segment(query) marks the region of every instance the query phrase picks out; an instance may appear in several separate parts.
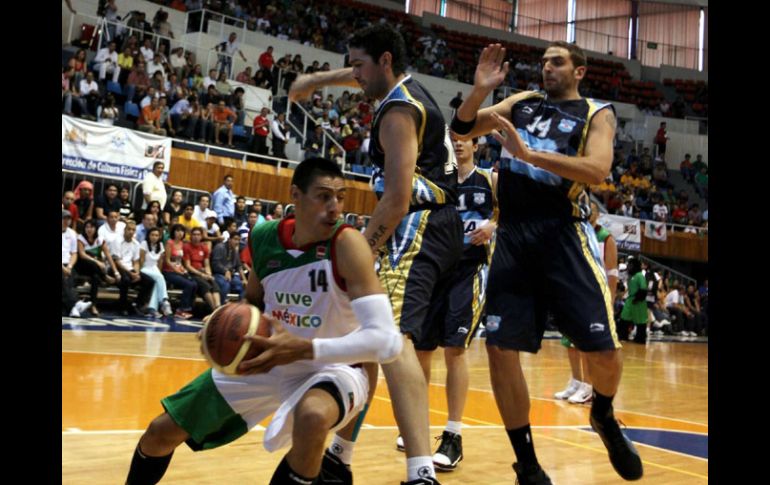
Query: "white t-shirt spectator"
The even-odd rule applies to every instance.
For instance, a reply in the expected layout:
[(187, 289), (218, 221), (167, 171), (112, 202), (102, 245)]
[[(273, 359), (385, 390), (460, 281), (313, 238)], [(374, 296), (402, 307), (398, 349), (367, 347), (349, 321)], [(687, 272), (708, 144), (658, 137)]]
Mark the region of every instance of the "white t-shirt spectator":
[(668, 207), (664, 204), (656, 204), (653, 208), (654, 219), (660, 221), (666, 221), (668, 216)]
[(126, 241), (123, 237), (121, 240), (115, 243), (112, 253), (120, 262), (123, 267), (129, 270), (133, 269), (133, 262), (140, 260), (140, 243), (133, 239), (130, 241)]
[(87, 95), (92, 92), (99, 93), (98, 85), (95, 80), (92, 80), (90, 84), (87, 79), (83, 79), (80, 81), (79, 90), (80, 94), (83, 96)]
[(144, 250), (145, 252), (144, 264), (143, 268), (150, 269), (158, 268), (158, 262), (163, 256), (165, 250), (162, 242), (160, 245), (160, 253), (155, 253), (150, 250), (146, 240), (140, 243), (140, 248)]
[(106, 222), (100, 227), (97, 233), (98, 238), (106, 242), (111, 253), (114, 254), (113, 249), (116, 243), (123, 239), (125, 224), (123, 221), (117, 221), (115, 231), (113, 231)]
[[(160, 204), (161, 207), (165, 207), (167, 198), (165, 186), (161, 178), (157, 177), (152, 171), (148, 172), (143, 181), (143, 192), (144, 196), (150, 195), (150, 200), (157, 200)], [(142, 208), (147, 208), (147, 200), (143, 200)]]
[(672, 290), (672, 291), (668, 293), (665, 299), (665, 303), (666, 307), (667, 307), (679, 304), (680, 299), (678, 290)]
[(71, 228), (67, 228), (62, 234), (62, 264), (66, 266), (69, 264), (71, 255), (73, 253), (77, 253), (77, 242), (78, 236), (76, 232)]

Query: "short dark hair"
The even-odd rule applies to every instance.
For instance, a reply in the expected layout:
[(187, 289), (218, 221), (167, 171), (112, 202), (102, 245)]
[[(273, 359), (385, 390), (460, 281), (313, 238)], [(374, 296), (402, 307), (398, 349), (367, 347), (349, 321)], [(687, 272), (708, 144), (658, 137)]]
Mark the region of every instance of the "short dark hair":
[(202, 236), (203, 234), (203, 230), (200, 226), (196, 226), (196, 227), (191, 228), (190, 232), (191, 236), (194, 232), (200, 232)]
[(384, 52), (390, 52), (392, 56), (392, 70), (394, 75), (399, 75), (404, 72), (406, 63), (406, 48), (404, 40), (400, 33), (388, 24), (376, 24), (356, 31), (348, 43), (349, 47), (363, 49), (372, 59), (376, 64)]
[(209, 201), (211, 200), (211, 196), (207, 194), (202, 194), (198, 197), (197, 202), (199, 203), (204, 197), (209, 199)]
[(164, 169), (165, 167), (165, 163), (162, 161), (157, 161), (153, 163), (152, 169), (155, 170), (155, 168), (159, 165), (164, 165)]
[(223, 177), (223, 181), (227, 179), (228, 178), (233, 178), (233, 175), (231, 174), (227, 174)]
[(291, 181), (291, 185), (296, 185), (305, 194), (308, 188), (315, 179), (320, 176), (326, 175), (338, 178), (343, 178), (343, 174), (339, 166), (334, 162), (326, 158), (316, 157), (305, 159), (296, 168)]
[(575, 67), (587, 66), (587, 58), (584, 52), (580, 47), (575, 44), (566, 42), (561, 40), (559, 41), (555, 41), (549, 44), (548, 47), (554, 47), (563, 48), (569, 51), (570, 55), (570, 59)]
[(181, 230), (185, 235), (187, 232), (187, 227), (183, 225), (178, 223), (173, 225), (170, 229), (170, 234), (172, 240), (176, 231)]
[(193, 208), (194, 210), (194, 204), (188, 202), (183, 205), (183, 211), (185, 211), (189, 208)]

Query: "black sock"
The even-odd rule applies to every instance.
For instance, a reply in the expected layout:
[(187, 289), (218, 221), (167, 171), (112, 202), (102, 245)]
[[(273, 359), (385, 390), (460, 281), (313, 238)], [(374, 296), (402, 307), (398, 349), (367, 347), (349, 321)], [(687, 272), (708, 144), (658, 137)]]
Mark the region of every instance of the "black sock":
[(314, 482), (316, 477), (311, 478), (303, 477), (292, 470), (285, 456), (276, 469), (269, 485), (312, 485)]
[(153, 457), (144, 455), (141, 451), (139, 445), (137, 445), (132, 460), (128, 476), (126, 481), (126, 485), (153, 485), (159, 482), (164, 475), (167, 469), (173, 455), (173, 451), (169, 455), (161, 457)]
[(518, 462), (525, 467), (537, 466), (538, 464), (535, 453), (534, 446), (531, 434), (531, 429), (529, 424), (528, 424), (520, 428), (510, 430), (506, 429), (510, 441), (514, 449)]
[(593, 403), (591, 409), (591, 415), (598, 419), (604, 419), (613, 414), (612, 402), (615, 396), (605, 396), (601, 394), (594, 388)]

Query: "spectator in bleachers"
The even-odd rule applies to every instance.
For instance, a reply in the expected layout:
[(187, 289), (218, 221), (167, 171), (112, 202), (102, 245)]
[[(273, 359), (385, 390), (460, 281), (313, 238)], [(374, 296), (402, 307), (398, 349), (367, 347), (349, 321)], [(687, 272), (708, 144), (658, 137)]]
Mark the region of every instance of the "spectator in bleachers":
[(680, 164), (680, 171), (684, 179), (688, 182), (692, 183), (695, 172), (691, 160), (691, 155), (687, 152), (684, 159)]
[(140, 272), (140, 245), (133, 236), (136, 229), (136, 223), (130, 220), (126, 223), (122, 239), (114, 243), (113, 250), (116, 265), (120, 276), (118, 284), (120, 291), (119, 305), (121, 309), (121, 314), (125, 316), (129, 315), (128, 294), (128, 288), (134, 286), (139, 286), (139, 293), (134, 304), (135, 309), (142, 314), (147, 313), (147, 306), (154, 284), (152, 278)]
[(201, 105), (199, 120), (199, 133), (200, 137), (198, 141), (208, 143), (213, 143), (214, 139), (214, 123), (213, 118), (214, 104), (210, 102)]
[(223, 179), (223, 183), (212, 195), (212, 209), (218, 216), (218, 222), (223, 225), (225, 218), (233, 218), (235, 207), (235, 195), (232, 190), (233, 184), (233, 176), (230, 174), (226, 174)]
[(104, 82), (108, 73), (112, 73), (112, 81), (117, 83), (120, 75), (121, 69), (118, 63), (118, 54), (116, 50), (116, 44), (114, 41), (110, 41), (107, 47), (101, 48), (96, 55), (94, 59), (94, 69), (99, 72), (99, 81)]
[(266, 89), (273, 91), (274, 83), (272, 75), (269, 71), (263, 70), (258, 70), (254, 76), (253, 81), (253, 85), (261, 88)]
[(126, 81), (125, 93), (128, 101), (135, 102), (136, 98), (142, 99), (146, 92), (150, 87), (150, 79), (145, 70), (146, 64), (142, 61), (136, 61), (134, 67)]
[(205, 216), (210, 207), (211, 197), (207, 194), (198, 195), (197, 204), (194, 208), (193, 214), (193, 218), (198, 221), (202, 226), (205, 221)]
[(248, 213), (246, 209), (246, 199), (242, 196), (237, 196), (235, 202), (235, 206), (232, 218), (235, 222), (238, 227), (247, 222), (248, 217)]
[(253, 132), (252, 145), (251, 149), (253, 153), (264, 155), (267, 155), (267, 137), (270, 131), (270, 121), (268, 118), (269, 108), (263, 107), (260, 112), (260, 114), (255, 117), (253, 121)]
[(183, 79), (186, 65), (186, 60), (184, 56), (184, 47), (179, 47), (172, 50), (170, 57), (169, 62), (170, 67), (173, 73), (177, 75), (178, 79)]
[(268, 46), (265, 52), (260, 55), (258, 59), (258, 65), (260, 69), (264, 70), (271, 71), (275, 62), (272, 54), (273, 52), (273, 46)]
[(120, 211), (122, 205), (118, 196), (118, 192), (119, 192), (117, 184), (110, 182), (105, 185), (104, 193), (95, 198), (94, 204), (97, 226), (101, 226), (107, 219), (107, 214), (111, 211)]
[(142, 223), (136, 226), (135, 239), (140, 243), (144, 241), (146, 237), (147, 232), (151, 229), (157, 226), (157, 216), (153, 213), (147, 211), (143, 214)]
[(140, 244), (140, 272), (153, 280), (154, 284), (153, 290), (147, 307), (148, 311), (153, 317), (158, 318), (165, 316), (171, 316), (173, 312), (168, 297), (166, 282), (164, 277), (159, 267), (159, 263), (164, 256), (165, 251), (161, 240), (162, 236), (161, 229), (154, 227), (148, 230), (146, 237)]
[(179, 217), (184, 213), (183, 198), (183, 193), (181, 190), (175, 189), (167, 203), (164, 207), (162, 212), (163, 226), (170, 226), (172, 217)]
[[(139, 50), (145, 62), (149, 65), (153, 61), (155, 57), (155, 53), (151, 38), (149, 37), (144, 38), (142, 48), (141, 46)], [(149, 73), (149, 66), (148, 71)]]
[(180, 318), (187, 319), (192, 316), (192, 309), (194, 294), (197, 289), (197, 285), (183, 263), (184, 257), (184, 244), (183, 240), (186, 236), (187, 232), (185, 226), (178, 224), (174, 224), (170, 230), (171, 238), (166, 242), (165, 251), (165, 255), (162, 270), (163, 275), (167, 283), (182, 291), (182, 295), (180, 305), (174, 315)]
[(200, 64), (195, 64), (191, 72), (189, 73), (187, 78), (188, 88), (196, 92), (200, 93), (204, 89), (205, 89), (203, 85), (205, 78), (202, 73), (202, 68)]
[(230, 98), (229, 105), (230, 109), (236, 114), (236, 118), (234, 124), (239, 126), (243, 126), (244, 124), (246, 112), (245, 107), (245, 101), (244, 97), (245, 93), (244, 89), (241, 87), (237, 87), (233, 92)]
[(204, 216), (204, 221), (202, 225), (203, 230), (202, 237), (203, 241), (210, 249), (221, 243), (225, 240), (216, 221), (218, 217), (216, 211), (208, 210)]
[(95, 316), (99, 316), (99, 312), (96, 306), (99, 285), (111, 285), (116, 283), (116, 278), (112, 275), (119, 275), (117, 267), (111, 256), (108, 244), (97, 234), (97, 223), (93, 220), (87, 220), (84, 224), (83, 233), (79, 235), (77, 240), (78, 254), (75, 269), (78, 275), (89, 277), (90, 291), (91, 311)]
[(265, 221), (264, 217), (261, 213), (261, 204), (258, 200), (249, 210), (247, 218), (247, 221), (238, 227), (238, 233), (241, 237), (240, 244), (240, 249), (242, 252), (248, 243), (248, 238), (253, 227), (257, 224)]
[(142, 209), (146, 208), (148, 203), (153, 200), (156, 200), (160, 202), (161, 206), (164, 206), (166, 202), (167, 196), (165, 184), (163, 183), (162, 176), (165, 166), (164, 162), (160, 161), (153, 162), (152, 170), (146, 174), (143, 180), (143, 196), (144, 200), (142, 205)]
[(672, 222), (679, 224), (687, 224), (687, 219), (688, 213), (685, 205), (681, 203), (677, 203), (674, 208), (672, 212), (671, 217)]
[(645, 189), (641, 189), (636, 192), (637, 196), (634, 200), (635, 207), (639, 210), (638, 218), (645, 220), (651, 219), (652, 208), (652, 204), (649, 197), (648, 191)]
[(78, 97), (76, 98), (79, 103), (81, 110), (81, 117), (95, 121), (96, 119), (95, 115), (97, 107), (101, 99), (98, 85), (94, 79), (93, 72), (86, 72), (86, 77), (80, 81), (78, 88)]
[(74, 204), (75, 196), (74, 192), (69, 190), (64, 192), (62, 199), (62, 209), (69, 211), (71, 215), (72, 219), (72, 226), (77, 228), (76, 223), (79, 218), (78, 209), (76, 205)]
[(623, 204), (621, 208), (621, 215), (625, 217), (633, 217), (634, 215), (635, 208), (633, 196), (629, 195), (623, 199)]
[(110, 126), (114, 125), (115, 120), (119, 119), (119, 110), (117, 106), (115, 106), (115, 96), (109, 91), (104, 98), (102, 104), (97, 109), (97, 121), (103, 124), (110, 125)]
[(178, 223), (186, 228), (185, 241), (189, 241), (189, 231), (196, 227), (201, 227), (201, 223), (193, 215), (195, 206), (190, 203), (184, 204), (184, 210), (182, 215), (178, 219)]
[(229, 100), (230, 97), (233, 91), (232, 87), (229, 83), (227, 78), (228, 74), (224, 72), (220, 72), (214, 85), (217, 91), (220, 96), (220, 99)]
[(666, 164), (662, 161), (656, 161), (653, 169), (652, 176), (656, 186), (660, 189), (665, 189), (670, 185), (668, 181), (668, 173)]
[(62, 292), (62, 305), (63, 315), (68, 315), (72, 317), (80, 317), (82, 312), (87, 310), (92, 304), (79, 301), (78, 296), (74, 288), (77, 274), (74, 269), (78, 258), (77, 236), (76, 232), (69, 227), (72, 219), (71, 215), (68, 210), (62, 209), (62, 257), (61, 261), (62, 269), (62, 280), (61, 284)]
[[(190, 119), (191, 111), (191, 104), (196, 98), (190, 95), (189, 97), (180, 99), (174, 103), (169, 111), (169, 115), (171, 122), (171, 127), (169, 130), (169, 134), (174, 137), (179, 132), (181, 137), (183, 124), (184, 124), (186, 129), (184, 135), (185, 138), (189, 138), (188, 134), (191, 122)], [(192, 130), (194, 133), (194, 126)]]
[(92, 218), (94, 213), (94, 202), (93, 185), (90, 181), (83, 180), (74, 188), (74, 203), (78, 209), (79, 221), (84, 221)]
[(655, 204), (653, 208), (653, 218), (655, 221), (666, 222), (668, 221), (668, 208), (663, 202), (661, 194), (655, 194), (653, 197), (653, 201)]
[(148, 205), (145, 211), (145, 214), (152, 214), (155, 216), (154, 221), (156, 227), (163, 228), (164, 226), (162, 216), (162, 212), (160, 206), (160, 202), (156, 200), (152, 200)]
[(237, 74), (235, 80), (238, 82), (250, 85), (255, 85), (255, 81), (254, 81), (251, 67), (247, 66), (244, 70)]
[(279, 220), (283, 218), (283, 206), (281, 203), (277, 203), (273, 208), (273, 209), (272, 213), (268, 215), (265, 219), (269, 221), (275, 220)]
[(697, 203), (692, 203), (688, 212), (688, 224), (695, 226), (701, 226), (703, 222), (702, 215), (699, 204)]
[(141, 131), (152, 133), (161, 136), (166, 136), (166, 130), (161, 127), (160, 121), (161, 113), (158, 98), (152, 97), (150, 104), (142, 108), (139, 119), (137, 123), (137, 129)]
[(98, 234), (99, 238), (106, 242), (113, 253), (114, 251), (115, 244), (119, 242), (123, 237), (126, 223), (120, 220), (120, 214), (118, 210), (113, 210), (107, 213), (107, 221), (98, 228)]
[(692, 315), (694, 326), (690, 331), (689, 336), (705, 335), (708, 324), (707, 315), (702, 310), (700, 296), (694, 283), (688, 283), (684, 298), (685, 306)]
[(215, 145), (223, 145), (220, 141), (220, 133), (225, 132), (227, 133), (227, 146), (230, 148), (234, 148), (232, 141), (234, 124), (237, 117), (236, 113), (227, 107), (224, 100), (221, 98), (214, 110), (212, 115), (214, 123)]
[(320, 124), (316, 124), (314, 131), (307, 134), (306, 141), (304, 147), (305, 152), (304, 159), (319, 157), (323, 157), (324, 130)]
[(204, 230), (201, 226), (191, 229), (190, 238), (190, 242), (184, 244), (183, 251), (184, 255), (183, 264), (197, 285), (197, 294), (202, 297), (209, 306), (212, 311), (219, 307), (221, 304), (219, 288), (211, 272), (210, 259), (210, 248), (202, 241)]
[(86, 56), (86, 51), (83, 49), (78, 49), (73, 57), (68, 60), (68, 66), (73, 68), (74, 73), (71, 81), (75, 86), (79, 86), (81, 80), (85, 78), (88, 71)]
[(158, 91), (151, 81), (150, 87), (148, 86), (147, 90), (141, 98), (139, 104), (140, 110), (150, 105), (153, 99), (159, 99)]
[(693, 317), (684, 304), (684, 295), (680, 294), (681, 285), (678, 281), (674, 281), (669, 285), (670, 289), (666, 296), (665, 301), (666, 309), (672, 318), (671, 323), (671, 331), (675, 334), (683, 336), (690, 336), (690, 332), (694, 325)]
[(73, 116), (72, 109), (72, 99), (78, 97), (78, 93), (74, 88), (74, 84), (71, 82), (74, 75), (74, 69), (70, 66), (66, 66), (62, 68), (62, 107), (63, 113), (69, 116)]
[(220, 290), (220, 301), (225, 302), (228, 294), (231, 290), (239, 295), (239, 300), (243, 298), (244, 292), (244, 287), (243, 282), (246, 280), (239, 257), (240, 235), (235, 233), (223, 244), (217, 245), (213, 250), (211, 257), (211, 265), (214, 276)]
[(280, 158), (286, 158), (285, 150), (285, 146), (288, 140), (288, 128), (285, 121), (286, 116), (285, 113), (279, 113), (272, 122), (272, 146), (273, 156)]

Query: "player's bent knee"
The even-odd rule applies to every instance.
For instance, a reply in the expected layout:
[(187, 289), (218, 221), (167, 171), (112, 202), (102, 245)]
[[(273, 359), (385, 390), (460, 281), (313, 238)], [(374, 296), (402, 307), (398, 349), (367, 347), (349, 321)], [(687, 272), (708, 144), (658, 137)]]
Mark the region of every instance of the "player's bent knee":
[(164, 413), (153, 420), (142, 439), (143, 444), (151, 444), (156, 446), (169, 447), (175, 447), (179, 445), (189, 438), (189, 434), (182, 428), (166, 413)]
[[(303, 434), (310, 436), (325, 436), (337, 420), (336, 413), (326, 413), (321, 410), (311, 408), (308, 406), (299, 407), (295, 412), (295, 428), (303, 430)], [(329, 414), (334, 414), (334, 416), (329, 416)]]

